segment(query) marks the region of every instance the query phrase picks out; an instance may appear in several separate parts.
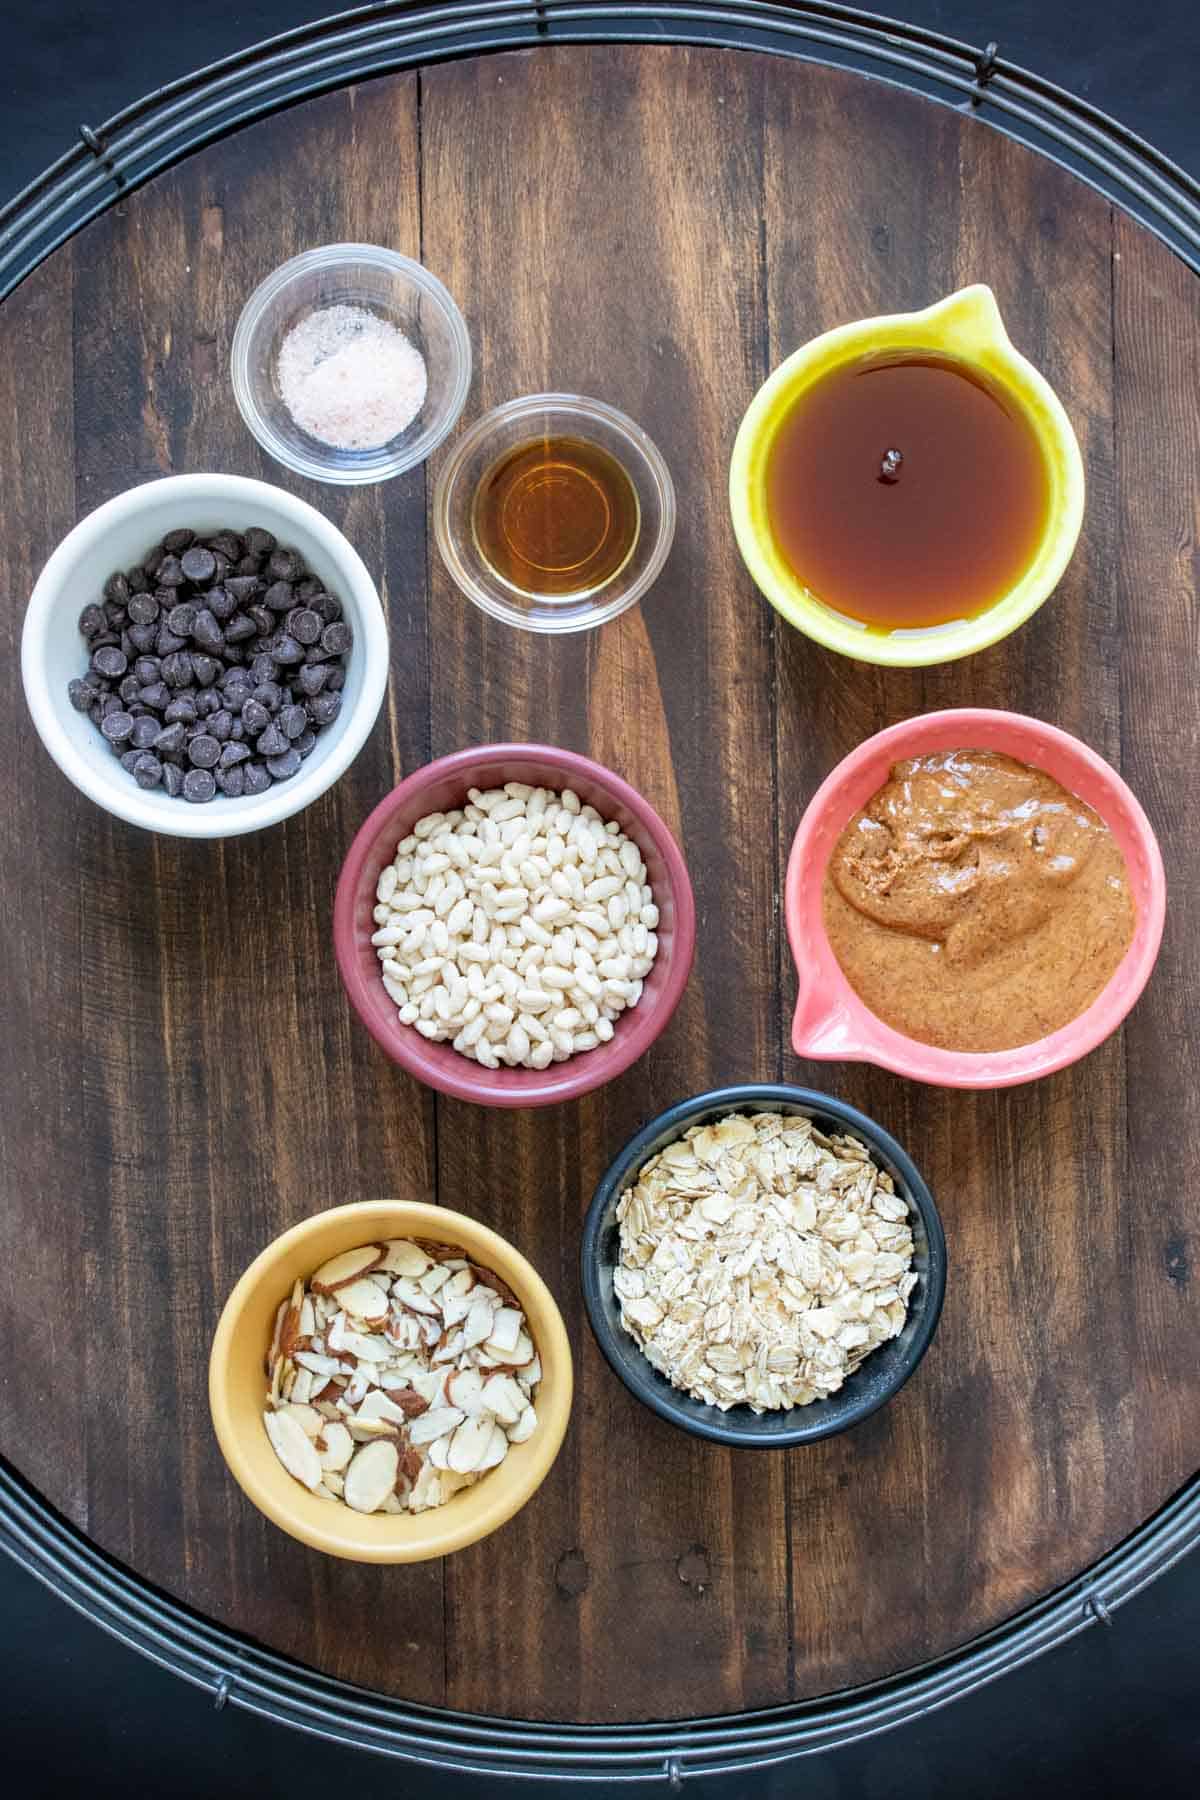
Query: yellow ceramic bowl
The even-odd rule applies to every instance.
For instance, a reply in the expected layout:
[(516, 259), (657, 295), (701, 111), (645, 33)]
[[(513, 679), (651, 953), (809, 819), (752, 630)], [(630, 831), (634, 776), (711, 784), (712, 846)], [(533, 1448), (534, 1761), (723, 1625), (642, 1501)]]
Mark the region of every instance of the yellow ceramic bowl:
[[(573, 1387), (572, 1358), (563, 1321), (550, 1291), (525, 1258), (485, 1225), (449, 1209), (417, 1202), (378, 1200), (341, 1206), (306, 1219), (275, 1240), (256, 1258), (231, 1292), (219, 1322), (210, 1357), (209, 1394), (216, 1435), (231, 1472), (250, 1500), (277, 1526), (313, 1548), (350, 1560), (379, 1563), (413, 1562), (442, 1556), (486, 1537), (512, 1517), (536, 1490), (553, 1465), (567, 1426)], [(527, 1442), (512, 1446), (503, 1463), (441, 1506), (415, 1515), (359, 1514), (343, 1504), (316, 1498), (282, 1468), (266, 1436), (262, 1417), (266, 1386), (264, 1360), (271, 1338), (276, 1310), (297, 1277), (307, 1277), (333, 1254), (385, 1237), (414, 1237), (454, 1246), (507, 1283), (523, 1307), (544, 1373), (534, 1401), (539, 1425)]]
[[(926, 666), (958, 659), (997, 642), (1030, 617), (1055, 588), (1070, 559), (1083, 521), (1084, 473), (1077, 438), (1062, 405), (1045, 379), (1010, 343), (991, 289), (975, 284), (925, 310), (858, 321), (823, 334), (788, 357), (760, 388), (744, 417), (735, 440), (730, 469), (730, 506), (738, 545), (749, 572), (765, 596), (788, 621), (824, 646), (856, 659), (891, 666)], [(886, 632), (854, 621), (824, 605), (798, 579), (779, 552), (767, 518), (765, 494), (768, 459), (778, 429), (801, 393), (838, 366), (870, 353), (900, 349), (936, 351), (977, 368), (1018, 405), (1036, 433), (1049, 475), (1050, 495), (1046, 528), (1036, 554), (1019, 583), (990, 607), (972, 619), (907, 632)], [(970, 558), (969, 522), (964, 522), (963, 561)]]

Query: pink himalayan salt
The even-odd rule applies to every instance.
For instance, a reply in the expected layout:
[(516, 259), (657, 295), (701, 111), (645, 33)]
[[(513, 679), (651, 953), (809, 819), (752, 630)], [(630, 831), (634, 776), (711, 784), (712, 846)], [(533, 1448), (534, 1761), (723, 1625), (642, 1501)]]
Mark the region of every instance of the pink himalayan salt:
[(278, 385), (284, 403), (298, 427), (330, 446), (345, 450), (376, 450), (404, 431), (421, 409), (427, 390), (426, 364), (420, 352), (394, 325), (362, 307), (339, 304), (312, 312), (288, 331), (278, 357)]

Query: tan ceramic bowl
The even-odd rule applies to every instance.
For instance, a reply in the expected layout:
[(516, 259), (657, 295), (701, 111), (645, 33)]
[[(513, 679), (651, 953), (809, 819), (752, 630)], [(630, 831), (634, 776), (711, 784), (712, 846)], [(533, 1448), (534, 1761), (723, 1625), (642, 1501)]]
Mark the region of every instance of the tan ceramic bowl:
[[(563, 1321), (551, 1293), (529, 1263), (501, 1237), (477, 1221), (433, 1204), (377, 1199), (331, 1209), (301, 1222), (268, 1245), (238, 1281), (221, 1314), (210, 1357), (209, 1399), (218, 1442), (233, 1475), (250, 1500), (277, 1526), (311, 1547), (350, 1560), (379, 1563), (413, 1562), (439, 1557), (484, 1538), (511, 1518), (536, 1490), (552, 1466), (566, 1430), (573, 1389), (572, 1358)], [(508, 1284), (524, 1309), (544, 1373), (535, 1400), (539, 1426), (527, 1442), (512, 1446), (503, 1463), (441, 1506), (415, 1515), (359, 1514), (344, 1505), (315, 1497), (281, 1467), (267, 1438), (262, 1419), (266, 1385), (264, 1363), (279, 1302), (288, 1295), (296, 1277), (306, 1277), (333, 1255), (379, 1238), (414, 1236), (456, 1247)]]

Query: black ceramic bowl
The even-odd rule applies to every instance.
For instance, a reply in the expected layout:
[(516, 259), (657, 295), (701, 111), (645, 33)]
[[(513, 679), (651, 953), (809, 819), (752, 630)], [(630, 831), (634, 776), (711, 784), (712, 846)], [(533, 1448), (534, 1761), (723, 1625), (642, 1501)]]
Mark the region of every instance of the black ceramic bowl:
[[(946, 1279), (946, 1248), (942, 1225), (930, 1191), (911, 1160), (891, 1136), (855, 1108), (819, 1092), (784, 1085), (755, 1084), (710, 1091), (678, 1103), (647, 1124), (623, 1149), (599, 1184), (585, 1222), (581, 1253), (583, 1295), (591, 1327), (605, 1358), (635, 1396), (662, 1417), (695, 1435), (733, 1446), (780, 1448), (814, 1441), (842, 1431), (864, 1419), (893, 1396), (913, 1372), (928, 1347), (941, 1313)], [(617, 1204), (647, 1159), (692, 1128), (731, 1114), (765, 1111), (810, 1117), (826, 1134), (849, 1132), (864, 1142), (876, 1164), (891, 1175), (898, 1195), (907, 1201), (915, 1247), (913, 1265), (918, 1277), (901, 1334), (874, 1350), (834, 1396), (785, 1411), (758, 1414), (743, 1405), (723, 1411), (677, 1390), (647, 1360), (633, 1337), (622, 1328), (612, 1279), (618, 1256)]]

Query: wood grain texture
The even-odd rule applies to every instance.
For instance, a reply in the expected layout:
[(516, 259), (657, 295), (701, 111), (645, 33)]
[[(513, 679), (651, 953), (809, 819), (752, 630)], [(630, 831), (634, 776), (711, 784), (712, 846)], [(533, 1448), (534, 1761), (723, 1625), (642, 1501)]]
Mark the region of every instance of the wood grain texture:
[[(957, 1645), (1084, 1568), (1191, 1475), (1200, 1416), (1195, 1370), (1198, 1104), (1188, 1056), (1200, 983), (1200, 857), (1189, 822), (1200, 733), (1195, 697), (1200, 285), (1169, 252), (1069, 176), (975, 121), (859, 77), (746, 54), (680, 49), (566, 47), (451, 64), (307, 103), (203, 152), (107, 213), (21, 287), (0, 312), (0, 430), (21, 449), (0, 492), (0, 571), (5, 587), (0, 743), (30, 777), (6, 787), (0, 1064), (0, 1359), (0, 1449), (101, 1546), (204, 1612), (330, 1673), (421, 1701), (538, 1718), (628, 1720), (745, 1710), (885, 1675)], [(805, 801), (836, 760), (870, 732), (911, 713), (953, 704), (1003, 705), (1054, 719), (1121, 764), (1162, 835), (1173, 899), (1161, 967), (1125, 1031), (1076, 1069), (1009, 1095), (942, 1094), (867, 1068), (802, 1066), (787, 1047), (794, 984), (777, 918), (782, 866)], [(859, 1103), (896, 1133), (932, 1181), (950, 1238), (950, 1280), (939, 1339), (902, 1397), (845, 1438), (784, 1457), (702, 1447), (637, 1407), (594, 1352), (578, 1298), (578, 1228), (597, 1176), (640, 1121), (699, 1087), (784, 1073)], [(276, 831), (218, 846), (152, 840), (96, 812), (30, 743), (16, 658), (24, 593), (74, 518), (137, 480), (207, 466), (258, 475), (304, 494), (345, 529), (381, 582), (392, 634), (390, 695), (377, 731), (334, 793)], [(534, 1259), (564, 1307), (577, 1359), (577, 1405), (563, 1454), (539, 1496), (489, 1543), (433, 1566), (379, 1571), (323, 1560), (266, 1526), (226, 1475), (208, 1425), (204, 1364), (223, 1297), (262, 1243), (325, 1203), (390, 1192), (438, 1198), (483, 1217)], [(547, 1113), (497, 1114), (432, 1097), (394, 1069), (350, 1019), (328, 948), (333, 881), (353, 830), (389, 785), (432, 753), (522, 736), (588, 751), (635, 783), (670, 821), (688, 856), (699, 910), (696, 972), (671, 1027), (641, 1062), (603, 1092)], [(1058, 595), (1007, 644), (940, 671), (880, 671), (831, 656), (779, 624), (738, 563), (724, 499), (728, 449), (748, 398), (774, 361), (823, 328), (876, 311), (921, 306), (971, 279), (991, 282), (1015, 342), (1048, 374), (1077, 426), (1090, 480), (1086, 530)], [(642, 607), (590, 637), (555, 641), (508, 632), (457, 595), (431, 552), (425, 472), (357, 493), (302, 483), (266, 460), (241, 425), (224, 373), (235, 318), (254, 283), (296, 250), (343, 237), (419, 252), (464, 306), (477, 360), (466, 420), (503, 398), (550, 386), (591, 393), (631, 412), (663, 448), (679, 488), (680, 530), (664, 574)], [(82, 1303), (62, 1311), (63, 1273), (82, 1280)]]

